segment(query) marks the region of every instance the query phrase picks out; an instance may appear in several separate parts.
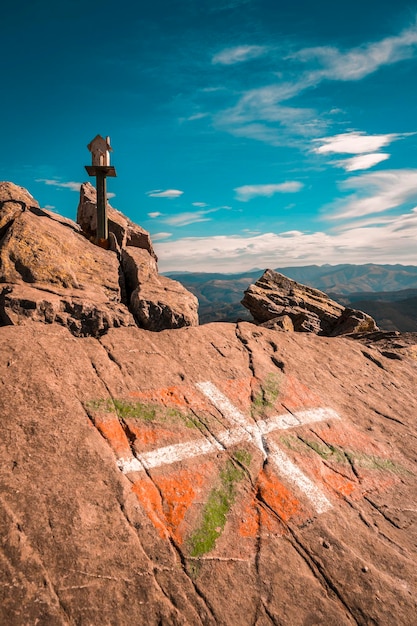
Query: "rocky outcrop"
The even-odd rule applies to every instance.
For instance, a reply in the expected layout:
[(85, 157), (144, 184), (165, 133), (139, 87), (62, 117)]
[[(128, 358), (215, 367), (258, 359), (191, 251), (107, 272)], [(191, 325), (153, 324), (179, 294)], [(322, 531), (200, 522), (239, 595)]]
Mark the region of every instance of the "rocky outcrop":
[(184, 326), (194, 326), (198, 324), (198, 299), (178, 282), (158, 274), (156, 264), (148, 251), (133, 247), (129, 247), (122, 250), (122, 256), (121, 261), (130, 298), (129, 306), (139, 326), (148, 330), (159, 331), (168, 328), (180, 328)]
[[(109, 233), (113, 235), (117, 243), (117, 247), (120, 249), (130, 246), (136, 247), (147, 250), (152, 257), (157, 261), (156, 255), (154, 251), (149, 233), (131, 221), (119, 211), (115, 209), (108, 204), (107, 210), (108, 216), (108, 225)], [(77, 211), (77, 222), (80, 226), (83, 233), (89, 238), (93, 240), (97, 234), (97, 200), (96, 189), (88, 182), (82, 184), (80, 190), (80, 199)]]
[[(198, 324), (197, 303), (195, 297), (174, 281), (158, 276), (155, 256), (149, 235), (118, 212), (112, 210), (112, 226), (115, 239), (115, 250), (105, 250), (88, 241), (80, 226), (65, 218), (40, 208), (38, 204), (27, 191), (11, 183), (0, 183), (0, 324), (26, 324), (35, 321), (48, 324), (55, 323), (65, 326), (76, 336), (99, 336), (113, 327), (139, 325), (155, 330)], [(137, 286), (132, 283), (132, 291), (136, 290), (134, 297), (128, 289), (124, 271), (126, 265), (122, 260), (122, 252), (127, 249), (137, 251), (142, 257), (135, 270), (142, 283), (148, 285), (142, 302)], [(137, 312), (142, 306), (148, 313), (141, 316)], [(136, 254), (131, 253), (131, 266), (135, 265)], [(81, 197), (86, 196), (85, 188)]]
[(346, 308), (334, 301), (321, 291), (300, 284), (268, 268), (257, 282), (250, 286), (245, 292), (242, 303), (251, 313), (255, 321), (266, 326), (291, 330), (291, 323), (294, 330), (300, 332), (312, 332), (319, 335), (334, 336), (352, 333), (365, 332), (371, 332), (378, 329), (374, 320), (366, 313)]
[[(415, 519), (416, 482), (417, 336), (378, 332), (352, 333), (368, 321), (318, 293), (268, 271), (252, 293), (252, 305), (262, 323), (219, 323), (197, 326), (196, 300), (180, 284), (160, 276), (147, 239), (143, 247), (130, 245), (125, 225), (111, 251), (94, 246), (76, 223), (42, 209), (26, 191), (8, 183), (0, 185), (0, 590), (0, 624), (15, 626), (30, 624), (65, 626), (99, 624), (230, 626), (287, 626), (372, 624), (414, 626), (417, 534)], [(342, 330), (350, 333), (348, 338), (317, 336)], [(314, 330), (310, 333), (276, 332), (276, 328)]]

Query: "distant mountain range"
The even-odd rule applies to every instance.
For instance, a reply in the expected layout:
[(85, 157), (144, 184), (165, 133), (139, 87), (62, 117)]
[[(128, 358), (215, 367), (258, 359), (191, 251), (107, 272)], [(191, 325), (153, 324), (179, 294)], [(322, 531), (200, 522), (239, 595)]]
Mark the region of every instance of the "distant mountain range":
[[(417, 332), (417, 266), (364, 264), (360, 265), (343, 264), (334, 266), (333, 265), (274, 268), (279, 272), (300, 283), (322, 290), (343, 305), (362, 310), (374, 317), (380, 327), (385, 330), (399, 330), (403, 332)], [(212, 321), (235, 321), (239, 319), (251, 320), (250, 314), (240, 303), (245, 289), (262, 275), (263, 270), (253, 270), (238, 274), (206, 273), (168, 273), (170, 277), (177, 280), (198, 297), (200, 304), (200, 323), (206, 323)]]

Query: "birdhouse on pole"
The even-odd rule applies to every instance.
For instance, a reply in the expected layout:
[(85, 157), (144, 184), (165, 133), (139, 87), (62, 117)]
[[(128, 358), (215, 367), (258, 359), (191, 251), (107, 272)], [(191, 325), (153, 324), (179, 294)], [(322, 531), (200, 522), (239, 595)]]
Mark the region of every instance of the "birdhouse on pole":
[(110, 151), (112, 151), (110, 144), (110, 138), (107, 136), (105, 140), (101, 135), (97, 135), (88, 145), (87, 147), (92, 154), (92, 166), (110, 166)]
[(108, 247), (108, 230), (107, 207), (106, 176), (116, 177), (116, 172), (114, 167), (110, 165), (110, 153), (112, 150), (109, 136), (105, 140), (102, 136), (98, 135), (86, 146), (92, 155), (92, 166), (85, 166), (88, 174), (96, 177), (97, 203), (97, 239), (96, 243), (100, 246), (106, 248)]

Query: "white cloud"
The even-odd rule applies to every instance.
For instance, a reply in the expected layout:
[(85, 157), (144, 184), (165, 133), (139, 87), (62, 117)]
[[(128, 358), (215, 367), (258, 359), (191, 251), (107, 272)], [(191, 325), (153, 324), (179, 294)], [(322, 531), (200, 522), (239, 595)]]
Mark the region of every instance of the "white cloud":
[[(390, 37), (345, 51), (330, 47), (307, 48), (287, 56), (287, 60), (292, 61), (290, 81), (284, 79), (277, 83), (249, 90), (242, 95), (234, 106), (220, 112), (213, 118), (216, 127), (239, 137), (245, 137), (278, 146), (299, 144), (300, 139), (317, 137), (326, 132), (329, 122), (326, 117), (311, 109), (282, 105), (287, 101), (299, 95), (305, 90), (317, 87), (322, 81), (357, 81), (376, 71), (385, 65), (389, 65), (414, 56), (417, 48), (417, 24), (413, 25), (396, 36)], [(362, 152), (375, 152), (378, 148), (373, 144)], [(300, 61), (303, 65), (294, 67), (294, 61)], [(338, 109), (334, 108), (333, 113)]]
[(192, 205), (193, 206), (201, 208), (204, 208), (208, 206), (208, 204), (204, 202), (193, 202)]
[(52, 210), (56, 208), (54, 205), (45, 205), (43, 208), (47, 210)]
[(347, 159), (340, 160), (335, 162), (334, 164), (344, 169), (348, 172), (370, 169), (372, 167), (390, 158), (390, 154), (386, 153), (372, 153), (370, 154), (364, 154)]
[(290, 57), (306, 62), (318, 62), (323, 68), (314, 70), (310, 73), (310, 79), (317, 81), (326, 79), (346, 81), (359, 80), (376, 71), (382, 66), (392, 64), (413, 57), (417, 43), (417, 24), (404, 30), (398, 35), (385, 38), (380, 41), (371, 43), (342, 52), (333, 47), (319, 47), (303, 49)]
[(312, 150), (319, 154), (339, 153), (343, 154), (356, 154), (373, 153), (381, 148), (389, 145), (394, 141), (409, 135), (407, 134), (396, 134), (372, 135), (368, 135), (362, 132), (354, 131), (333, 136), (320, 138), (313, 141), (322, 145)]
[(214, 123), (216, 127), (237, 136), (242, 136), (279, 146), (287, 145), (293, 141), (293, 137), (314, 137), (326, 131), (327, 125), (317, 114), (313, 109), (284, 106), (281, 102), (293, 97), (305, 88), (305, 85), (297, 82), (284, 82), (277, 85), (271, 85), (247, 91), (240, 99), (235, 106), (220, 112), (214, 118)]
[(225, 49), (216, 54), (212, 59), (213, 64), (231, 65), (253, 59), (263, 55), (267, 52), (268, 48), (264, 46), (252, 45), (246, 45), (244, 46), (239, 46)]
[(182, 195), (184, 192), (180, 190), (172, 189), (169, 189), (165, 190), (153, 190), (145, 193), (150, 197), (168, 198), (171, 199), (176, 198)]
[(154, 211), (156, 212), (150, 212), (148, 213), (148, 217), (150, 217), (152, 219), (156, 218), (162, 215), (162, 213), (160, 212)]
[(62, 182), (58, 180), (54, 179), (36, 179), (36, 182), (41, 182), (47, 185), (53, 186), (57, 188), (61, 188), (68, 189), (78, 192), (80, 190), (81, 184), (80, 182), (72, 182), (74, 181), (66, 182)]
[(381, 226), (375, 225), (348, 227), (342, 232), (330, 234), (322, 232), (306, 233), (298, 231), (290, 231), (282, 233), (266, 233), (261, 235), (241, 237), (234, 235), (203, 238), (183, 238), (176, 241), (156, 244), (160, 271), (198, 271), (241, 272), (257, 267), (264, 269), (278, 267), (328, 263), (332, 264), (345, 263), (390, 263), (415, 264), (415, 254), (417, 235), (417, 207), (409, 212), (392, 218)]
[(206, 217), (206, 212), (202, 211), (198, 211), (194, 212), (186, 212), (165, 218), (163, 221), (167, 224), (174, 226), (180, 227), (189, 225), (195, 223), (208, 221), (212, 218)]
[(166, 232), (160, 232), (158, 233), (152, 234), (151, 237), (152, 241), (158, 241), (166, 239), (172, 236), (172, 233)]
[(115, 197), (116, 195), (115, 193), (111, 192), (107, 192), (107, 198), (110, 199)]
[(203, 112), (194, 114), (187, 118), (187, 121), (194, 121), (205, 118), (206, 117), (210, 114), (206, 113), (201, 113)]
[(251, 185), (246, 185), (233, 189), (236, 193), (236, 199), (243, 202), (246, 202), (257, 196), (271, 197), (277, 193), (292, 193), (300, 191), (303, 186), (303, 184), (297, 181), (288, 181), (283, 183), (277, 184)]
[(210, 214), (217, 212), (221, 210), (229, 210), (231, 207), (225, 206), (218, 207), (204, 210), (202, 209), (197, 211), (180, 213), (176, 215), (164, 218), (164, 223), (174, 226), (181, 227), (189, 225), (195, 223), (209, 221), (213, 218), (207, 216)]
[(388, 170), (363, 174), (345, 181), (341, 185), (342, 189), (351, 190), (355, 192), (338, 203), (334, 214), (326, 217), (335, 218), (356, 218), (383, 212), (396, 208), (407, 202), (417, 202), (417, 169), (404, 169), (402, 170)]

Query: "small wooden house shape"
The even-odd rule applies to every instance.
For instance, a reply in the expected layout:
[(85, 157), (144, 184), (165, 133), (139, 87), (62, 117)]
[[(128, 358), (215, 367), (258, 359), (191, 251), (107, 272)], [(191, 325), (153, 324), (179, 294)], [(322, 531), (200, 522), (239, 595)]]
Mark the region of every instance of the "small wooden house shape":
[(110, 144), (110, 137), (103, 138), (101, 135), (97, 135), (87, 146), (88, 150), (92, 153), (92, 166), (110, 166), (110, 151), (112, 151)]

